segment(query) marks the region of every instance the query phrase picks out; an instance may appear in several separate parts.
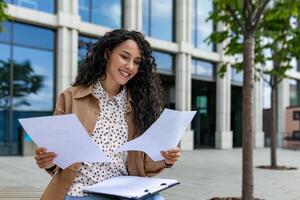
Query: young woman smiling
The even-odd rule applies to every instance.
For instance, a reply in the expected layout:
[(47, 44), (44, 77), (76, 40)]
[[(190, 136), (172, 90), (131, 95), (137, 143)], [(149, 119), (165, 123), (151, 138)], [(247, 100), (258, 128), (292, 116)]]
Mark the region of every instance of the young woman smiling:
[[(113, 161), (112, 163), (76, 163), (63, 170), (54, 164), (53, 160), (56, 156), (55, 152), (49, 152), (43, 147), (37, 148), (35, 159), (38, 166), (50, 173), (53, 177), (42, 196), (41, 200), (97, 200), (120, 199), (120, 198), (98, 195), (91, 195), (83, 192), (82, 188), (87, 185), (91, 185), (106, 179), (122, 175), (147, 176), (154, 176), (164, 169), (172, 166), (180, 158), (180, 150), (177, 146), (161, 154), (165, 159), (161, 161), (154, 161), (142, 152), (134, 151), (112, 154), (113, 150), (128, 141), (140, 136), (159, 116), (163, 109), (161, 82), (156, 71), (156, 65), (150, 45), (140, 32), (118, 29), (107, 33), (97, 41), (88, 53), (76, 79), (72, 86), (58, 95), (55, 111), (56, 115), (72, 113), (76, 114), (90, 135), (92, 139)], [(147, 200), (160, 200), (164, 199), (159, 193), (147, 198)]]

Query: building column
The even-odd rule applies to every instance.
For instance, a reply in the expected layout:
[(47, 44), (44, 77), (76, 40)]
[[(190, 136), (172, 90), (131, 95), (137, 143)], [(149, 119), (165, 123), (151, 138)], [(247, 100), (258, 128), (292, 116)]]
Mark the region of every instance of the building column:
[(264, 146), (264, 142), (265, 134), (264, 134), (262, 125), (263, 119), (263, 100), (262, 102), (263, 97), (262, 93), (263, 87), (263, 82), (261, 78), (260, 80), (258, 80), (254, 81), (253, 98), (252, 110), (253, 122), (252, 128), (253, 132), (253, 139), (254, 137), (253, 144), (254, 148), (263, 148)]
[(128, 30), (136, 30), (141, 31), (142, 29), (142, 0), (125, 0), (124, 3), (124, 28)]
[[(191, 19), (191, 6), (188, 5), (192, 2), (190, 0), (184, 1), (179, 0), (175, 1), (176, 5), (176, 14), (177, 12), (176, 19), (176, 40), (179, 44), (179, 54), (176, 55), (175, 80), (175, 94), (176, 110), (187, 111), (191, 110), (191, 55), (187, 53), (189, 52), (191, 47), (189, 43), (191, 39), (191, 33), (190, 29)], [(186, 131), (181, 140), (180, 145), (182, 150), (194, 150), (194, 133), (189, 127)]]
[[(231, 109), (231, 78), (230, 69), (228, 65), (227, 68), (227, 72), (224, 76), (224, 77), (217, 76), (216, 79), (216, 122), (215, 143), (215, 147), (219, 149), (231, 149), (233, 146), (233, 134), (231, 130), (230, 131)], [(218, 65), (219, 69), (220, 65)]]
[(78, 14), (78, 5), (77, 1), (63, 0), (58, 2), (58, 25), (59, 27), (57, 33), (57, 46), (56, 52), (57, 58), (57, 73), (56, 77), (57, 77), (56, 83), (57, 94), (69, 87), (72, 82), (74, 82), (78, 69), (78, 32), (80, 21), (80, 17)]
[[(231, 70), (229, 65), (227, 65), (227, 71), (222, 78), (216, 74), (216, 122), (215, 143), (215, 147), (219, 149), (231, 149), (233, 146), (233, 134), (230, 128), (231, 116)], [(221, 62), (217, 66), (217, 72), (222, 64), (225, 58), (224, 51), (224, 47), (227, 41), (222, 44), (217, 44), (217, 52), (219, 53)], [(217, 25), (217, 30), (224, 30), (225, 28), (223, 24), (219, 23)]]
[[(176, 110), (187, 111), (191, 109), (191, 56), (186, 54), (180, 53), (182, 54), (177, 55), (176, 60), (176, 71), (175, 86)], [(181, 140), (180, 144), (180, 148), (183, 150), (193, 150), (194, 148), (194, 133), (189, 127), (186, 131)]]
[(286, 107), (290, 106), (289, 105), (289, 79), (287, 78), (285, 79), (283, 79), (278, 86), (277, 103), (278, 112), (277, 115), (277, 144), (279, 147), (283, 147), (283, 143), (284, 133), (286, 131), (286, 127), (285, 123), (286, 119)]

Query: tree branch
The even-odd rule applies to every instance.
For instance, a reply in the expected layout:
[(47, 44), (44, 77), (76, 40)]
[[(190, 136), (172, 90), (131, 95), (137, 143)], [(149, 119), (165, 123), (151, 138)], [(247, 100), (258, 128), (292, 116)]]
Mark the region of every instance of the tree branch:
[(264, 82), (268, 84), (270, 87), (271, 85), (270, 81), (268, 81), (266, 77), (264, 75), (265, 72), (263, 70), (256, 67), (255, 66), (255, 70), (259, 72), (260, 77), (262, 78)]
[(227, 9), (231, 16), (233, 17), (236, 22), (241, 28), (243, 33), (245, 33), (245, 28), (242, 23), (240, 19), (239, 20), (236, 14), (230, 5), (228, 3), (227, 8)]
[(252, 25), (254, 29), (256, 27), (260, 19), (260, 18), (269, 2), (271, 1), (269, 0), (265, 0), (262, 4), (262, 6), (258, 8), (258, 9), (253, 19), (253, 25)]

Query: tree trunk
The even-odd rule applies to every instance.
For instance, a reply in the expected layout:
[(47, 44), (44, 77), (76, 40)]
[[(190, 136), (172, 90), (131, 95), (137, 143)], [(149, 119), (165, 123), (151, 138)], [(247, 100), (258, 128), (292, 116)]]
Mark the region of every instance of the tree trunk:
[(276, 100), (276, 96), (277, 92), (276, 91), (276, 86), (272, 86), (271, 89), (271, 166), (272, 168), (276, 168), (277, 166), (276, 149), (277, 143), (277, 139), (276, 118), (276, 114), (277, 109)]
[(244, 36), (244, 53), (243, 57), (244, 63), (244, 70), (243, 93), (243, 157), (242, 192), (242, 200), (253, 200), (253, 160), (252, 137), (252, 98), (253, 76), (254, 50), (254, 43), (253, 32), (248, 31)]

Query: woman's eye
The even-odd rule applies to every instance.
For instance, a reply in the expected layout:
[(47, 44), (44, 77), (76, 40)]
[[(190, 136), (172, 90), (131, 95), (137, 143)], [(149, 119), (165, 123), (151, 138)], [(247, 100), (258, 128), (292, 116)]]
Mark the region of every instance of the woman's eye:
[(127, 59), (128, 57), (124, 55), (122, 55), (121, 56), (123, 59)]
[(140, 65), (140, 62), (138, 61), (133, 62), (137, 65)]

